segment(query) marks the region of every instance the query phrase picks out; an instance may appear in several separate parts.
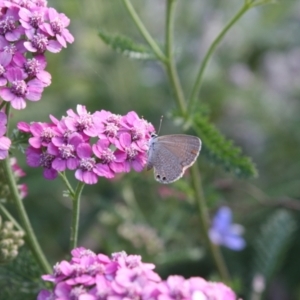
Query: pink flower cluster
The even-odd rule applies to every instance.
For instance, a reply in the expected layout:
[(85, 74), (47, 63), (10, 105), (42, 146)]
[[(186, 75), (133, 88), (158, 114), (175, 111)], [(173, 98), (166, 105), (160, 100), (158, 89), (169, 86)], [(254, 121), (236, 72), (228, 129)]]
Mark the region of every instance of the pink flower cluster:
[(0, 160), (1, 160), (5, 159), (8, 155), (8, 151), (10, 147), (11, 143), (11, 140), (5, 136), (4, 135), (6, 132), (7, 117), (5, 113), (0, 111)]
[(159, 300), (235, 300), (236, 296), (233, 291), (222, 283), (209, 282), (199, 277), (194, 277), (189, 279), (185, 279), (181, 276), (169, 276), (165, 281), (160, 278), (158, 274), (153, 271), (155, 267), (153, 264), (143, 263), (140, 256), (136, 255), (128, 255), (124, 252), (114, 253), (111, 257), (101, 254), (96, 254), (91, 251), (81, 247), (71, 251), (72, 257), (70, 261), (63, 261), (54, 265), (54, 273), (51, 275), (42, 275), (43, 280), (54, 282), (53, 291), (41, 290), (36, 300), (69, 300), (73, 299), (82, 300), (110, 300), (133, 299), (142, 300), (146, 299)]
[(70, 21), (64, 14), (59, 13), (53, 8), (47, 8), (47, 0), (0, 0), (0, 95), (3, 100), (11, 103), (12, 107), (19, 110), (26, 107), (25, 99), (32, 101), (36, 101), (40, 100), (44, 88), (51, 84), (51, 75), (45, 69), (47, 62), (44, 54), (47, 50), (54, 53), (58, 52), (69, 43), (71, 43), (75, 40), (66, 27), (69, 25)]
[(27, 162), (30, 167), (44, 167), (44, 177), (48, 179), (52, 179), (56, 178), (58, 172), (62, 172), (66, 170), (75, 170), (75, 176), (78, 180), (88, 184), (93, 184), (97, 183), (99, 177), (113, 178), (116, 173), (129, 172), (132, 167), (138, 173), (144, 168), (147, 158), (148, 142), (150, 135), (154, 130), (153, 126), (143, 119), (139, 118), (137, 114), (133, 111), (124, 116), (113, 114), (105, 110), (97, 111), (92, 114), (87, 111), (85, 106), (77, 105), (77, 114), (71, 109), (67, 111), (67, 115), (60, 120), (50, 115), (51, 123), (34, 122), (30, 124), (23, 122), (18, 123), (18, 129), (23, 132), (29, 134), (29, 146), (26, 151)]

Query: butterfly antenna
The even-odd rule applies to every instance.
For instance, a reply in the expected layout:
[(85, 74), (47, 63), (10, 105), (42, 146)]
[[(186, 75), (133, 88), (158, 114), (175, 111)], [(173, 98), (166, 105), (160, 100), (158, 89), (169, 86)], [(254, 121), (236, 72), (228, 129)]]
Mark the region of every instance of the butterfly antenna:
[(158, 136), (159, 134), (161, 127), (163, 119), (163, 114), (160, 119), (159, 128), (157, 134)]

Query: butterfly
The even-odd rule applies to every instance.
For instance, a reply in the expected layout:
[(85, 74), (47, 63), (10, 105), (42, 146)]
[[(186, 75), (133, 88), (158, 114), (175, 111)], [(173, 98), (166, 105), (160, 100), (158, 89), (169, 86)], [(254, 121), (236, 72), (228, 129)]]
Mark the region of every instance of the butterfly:
[(148, 157), (146, 166), (147, 170), (154, 169), (154, 176), (157, 181), (164, 184), (172, 183), (182, 177), (186, 169), (193, 165), (199, 154), (201, 147), (201, 141), (198, 137), (184, 134), (177, 134), (161, 136), (157, 136), (156, 134), (151, 134), (151, 138), (149, 141)]

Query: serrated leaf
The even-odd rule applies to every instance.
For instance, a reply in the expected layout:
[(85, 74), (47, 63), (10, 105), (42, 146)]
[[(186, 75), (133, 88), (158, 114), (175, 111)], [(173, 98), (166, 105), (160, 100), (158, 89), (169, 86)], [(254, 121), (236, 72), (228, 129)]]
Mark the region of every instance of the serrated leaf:
[(291, 240), (292, 236), (296, 229), (296, 222), (290, 213), (283, 209), (275, 212), (262, 226), (260, 234), (255, 242), (254, 247), (254, 270), (253, 274), (259, 274), (263, 276), (267, 282), (271, 279), (272, 275), (275, 273), (276, 269), (280, 267), (280, 262), (285, 261), (282, 259), (287, 250)]
[(203, 114), (197, 113), (192, 120), (193, 126), (198, 135), (201, 139), (203, 143), (203, 153), (208, 159), (210, 161), (218, 165), (220, 165), (227, 171), (234, 172), (236, 176), (245, 177), (257, 177), (257, 171), (255, 166), (249, 157), (243, 155), (241, 149), (233, 144), (233, 141), (226, 139), (213, 124), (210, 123), (207, 117)]
[(30, 252), (24, 247), (23, 247), (16, 259), (9, 263), (0, 267), (0, 300), (15, 299), (20, 299), (25, 300), (36, 299), (37, 292), (45, 287), (44, 283), (41, 279), (41, 275), (40, 269), (36, 263)]
[(99, 30), (99, 35), (103, 42), (104, 42), (113, 49), (118, 52), (121, 53), (126, 56), (134, 59), (147, 60), (152, 60), (157, 59), (155, 55), (151, 50), (151, 49), (144, 45), (136, 43), (136, 42), (129, 38), (123, 35), (116, 34), (114, 35), (110, 34), (103, 30)]

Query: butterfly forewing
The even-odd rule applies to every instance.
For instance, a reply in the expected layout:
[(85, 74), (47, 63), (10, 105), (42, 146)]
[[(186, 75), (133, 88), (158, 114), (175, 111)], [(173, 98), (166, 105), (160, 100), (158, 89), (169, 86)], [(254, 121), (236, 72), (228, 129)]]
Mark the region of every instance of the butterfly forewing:
[(179, 134), (177, 135), (168, 135), (159, 137), (155, 137), (150, 141), (148, 156), (147, 169), (154, 167), (154, 174), (156, 180), (162, 183), (170, 183), (175, 181), (181, 177), (186, 169), (194, 163), (199, 153), (201, 146), (201, 142), (199, 138), (192, 136)]

